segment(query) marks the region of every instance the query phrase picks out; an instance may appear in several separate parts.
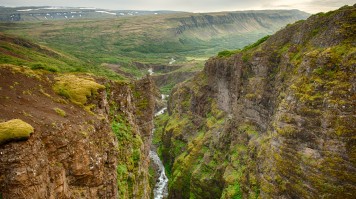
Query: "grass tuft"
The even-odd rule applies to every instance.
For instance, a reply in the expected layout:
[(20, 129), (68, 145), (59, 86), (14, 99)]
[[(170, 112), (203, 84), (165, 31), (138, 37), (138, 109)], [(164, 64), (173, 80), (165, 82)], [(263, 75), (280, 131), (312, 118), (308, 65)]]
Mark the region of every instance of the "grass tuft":
[(54, 108), (54, 111), (59, 115), (63, 117), (66, 117), (67, 116), (65, 111), (59, 108)]

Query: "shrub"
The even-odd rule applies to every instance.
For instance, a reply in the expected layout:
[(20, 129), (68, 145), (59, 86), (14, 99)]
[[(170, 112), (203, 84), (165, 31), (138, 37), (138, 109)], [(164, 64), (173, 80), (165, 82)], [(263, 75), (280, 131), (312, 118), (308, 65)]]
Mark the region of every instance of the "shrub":
[(269, 35), (266, 36), (260, 39), (256, 42), (250, 45), (244, 47), (242, 51), (246, 51), (253, 48), (258, 46), (265, 41), (271, 36)]
[(239, 52), (240, 52), (239, 48), (238, 50), (231, 51), (227, 50), (222, 51), (218, 53), (218, 57), (229, 57)]
[(66, 117), (66, 112), (63, 110), (59, 108), (54, 108), (54, 111), (59, 115), (63, 117)]
[(55, 66), (50, 66), (46, 64), (40, 63), (36, 63), (32, 64), (30, 68), (34, 70), (43, 69), (41, 70), (46, 70), (52, 72), (57, 72), (60, 70)]
[(16, 140), (20, 140), (27, 139), (30, 135), (30, 134), (34, 132), (34, 128), (29, 124), (19, 119), (14, 119), (9, 121), (1, 123), (0, 124), (0, 144), (2, 144), (9, 141)]
[(56, 93), (58, 94), (66, 97), (74, 103), (80, 105), (84, 105), (87, 101), (87, 97), (97, 94), (97, 90), (105, 88), (103, 85), (96, 83), (93, 79), (89, 78), (78, 77), (74, 75), (61, 75), (63, 76), (56, 77), (56, 82), (53, 88)]

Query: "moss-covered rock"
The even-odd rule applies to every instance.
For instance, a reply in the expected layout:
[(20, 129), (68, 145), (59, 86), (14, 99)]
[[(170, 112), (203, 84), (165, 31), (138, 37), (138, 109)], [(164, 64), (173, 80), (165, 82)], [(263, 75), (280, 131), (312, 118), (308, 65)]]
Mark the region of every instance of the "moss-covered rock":
[(87, 103), (88, 97), (92, 97), (90, 96), (97, 94), (98, 89), (102, 89), (106, 87), (102, 85), (95, 82), (93, 78), (87, 77), (80, 77), (75, 75), (71, 75), (67, 74), (69, 75), (62, 75), (55, 78), (56, 82), (53, 87), (54, 91), (58, 94), (66, 97), (71, 101), (79, 105), (84, 105)]
[(8, 120), (10, 121), (0, 123), (0, 144), (15, 140), (22, 140), (26, 139), (30, 137), (30, 134), (34, 132), (34, 128), (29, 124), (19, 119), (15, 119), (11, 120)]

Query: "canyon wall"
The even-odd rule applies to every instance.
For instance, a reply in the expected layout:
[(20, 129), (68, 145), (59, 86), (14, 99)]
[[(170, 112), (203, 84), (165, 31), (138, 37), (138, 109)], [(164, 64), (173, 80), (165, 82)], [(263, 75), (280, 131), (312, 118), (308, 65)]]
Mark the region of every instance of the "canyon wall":
[[(152, 96), (155, 91), (152, 81), (149, 77), (133, 82), (117, 82), (84, 74), (58, 74), (11, 65), (2, 64), (0, 68), (0, 122), (4, 122), (14, 119), (20, 119), (33, 127), (34, 131), (28, 139), (14, 140), (8, 140), (0, 145), (0, 197), (5, 198), (149, 198), (151, 190), (148, 184), (149, 176), (148, 172), (149, 160), (148, 154), (151, 140), (150, 135), (153, 125), (154, 100)], [(0, 123), (1, 130), (5, 123)], [(13, 125), (12, 129), (18, 128)]]
[(345, 6), (336, 11), (314, 15), (308, 19), (288, 26), (275, 34), (239, 51), (221, 53), (207, 61), (204, 71), (197, 75), (191, 80), (180, 84), (174, 88), (169, 101), (168, 114), (160, 116), (158, 123), (164, 127), (156, 129), (161, 141), (160, 151), (170, 179), (168, 198), (352, 198), (355, 190), (355, 162), (356, 158), (354, 133), (355, 125), (354, 104), (356, 87), (355, 82), (355, 26), (354, 19), (356, 6)]

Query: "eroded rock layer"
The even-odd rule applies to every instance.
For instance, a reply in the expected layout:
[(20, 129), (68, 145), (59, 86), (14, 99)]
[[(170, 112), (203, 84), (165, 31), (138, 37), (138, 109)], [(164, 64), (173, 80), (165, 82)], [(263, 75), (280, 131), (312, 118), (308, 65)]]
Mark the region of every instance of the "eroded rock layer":
[(148, 78), (140, 80), (134, 83), (118, 82), (97, 78), (84, 74), (69, 75), (65, 74), (56, 74), (31, 70), (25, 67), (20, 67), (12, 65), (0, 65), (0, 118), (2, 122), (14, 119), (20, 119), (33, 126), (34, 130), (28, 140), (22, 140), (7, 142), (0, 146), (0, 193), (3, 198), (149, 198), (150, 190), (148, 183), (148, 174), (150, 133), (153, 126), (152, 121), (154, 105), (152, 80)]
[(305, 21), (300, 21), (283, 29), (267, 39), (247, 47), (239, 52), (225, 52), (207, 62), (204, 71), (189, 81), (175, 87), (169, 101), (169, 115), (164, 115), (158, 120), (163, 127), (158, 129), (157, 135), (162, 139), (160, 150), (170, 178), (169, 198), (348, 198), (352, 198), (356, 189), (355, 116), (355, 50), (355, 6), (346, 6), (336, 11), (314, 15)]

